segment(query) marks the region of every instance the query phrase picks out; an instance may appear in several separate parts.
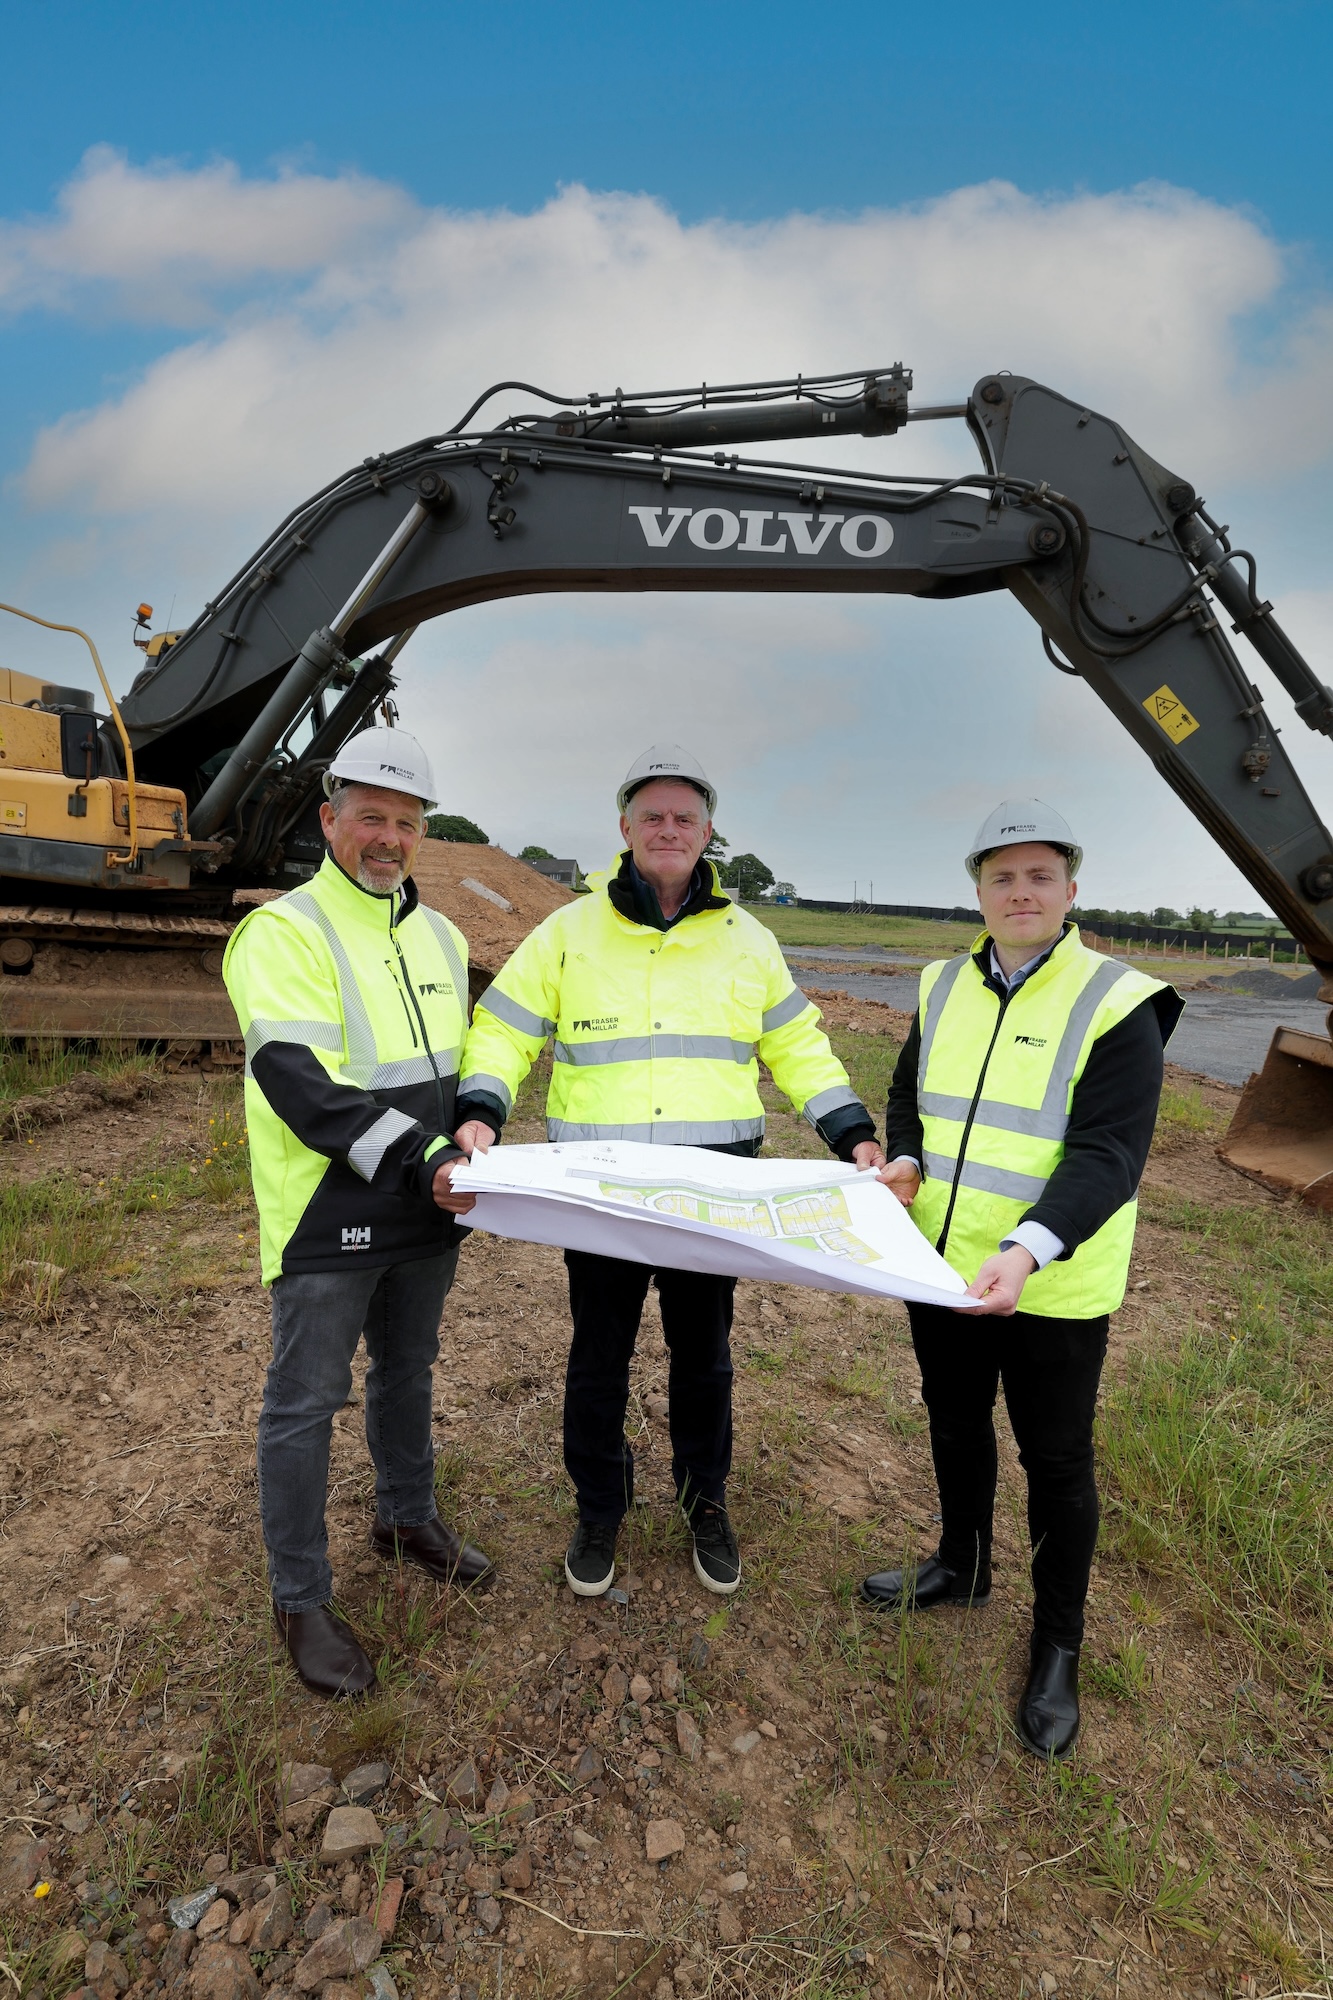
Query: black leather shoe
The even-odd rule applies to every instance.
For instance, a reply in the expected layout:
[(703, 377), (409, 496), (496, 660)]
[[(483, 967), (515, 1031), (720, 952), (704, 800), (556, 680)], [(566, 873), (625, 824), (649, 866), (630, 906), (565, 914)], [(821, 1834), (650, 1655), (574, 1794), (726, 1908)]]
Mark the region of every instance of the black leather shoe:
[(947, 1568), (933, 1555), (908, 1569), (880, 1572), (864, 1578), (858, 1593), (863, 1603), (881, 1609), (896, 1610), (905, 1608), (923, 1610), (939, 1605), (959, 1605), (982, 1608), (990, 1601), (991, 1576), (988, 1568), (980, 1571), (974, 1578)]
[(275, 1605), (272, 1613), (296, 1671), (308, 1689), (327, 1698), (351, 1698), (362, 1694), (376, 1682), (375, 1669), (346, 1623), (327, 1606), (305, 1613), (284, 1613)]
[(396, 1527), (377, 1518), (370, 1534), (371, 1547), (386, 1560), (410, 1562), (438, 1581), (467, 1587), (493, 1575), (495, 1565), (485, 1554), (464, 1541), (437, 1518), (423, 1524)]
[(1030, 1673), (1016, 1712), (1017, 1736), (1029, 1751), (1046, 1761), (1064, 1761), (1072, 1752), (1078, 1737), (1080, 1722), (1078, 1691), (1079, 1650), (1060, 1647), (1049, 1641), (1033, 1640)]

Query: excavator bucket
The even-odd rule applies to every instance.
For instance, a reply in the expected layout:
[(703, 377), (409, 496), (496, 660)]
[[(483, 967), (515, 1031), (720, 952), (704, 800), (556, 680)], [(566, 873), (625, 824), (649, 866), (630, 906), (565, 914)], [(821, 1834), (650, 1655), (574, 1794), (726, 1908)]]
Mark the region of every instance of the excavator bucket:
[(1262, 1071), (1250, 1076), (1225, 1138), (1216, 1150), (1222, 1159), (1243, 1173), (1278, 1192), (1296, 1192), (1314, 1207), (1333, 1213), (1333, 1039), (1282, 1026), (1275, 1031)]

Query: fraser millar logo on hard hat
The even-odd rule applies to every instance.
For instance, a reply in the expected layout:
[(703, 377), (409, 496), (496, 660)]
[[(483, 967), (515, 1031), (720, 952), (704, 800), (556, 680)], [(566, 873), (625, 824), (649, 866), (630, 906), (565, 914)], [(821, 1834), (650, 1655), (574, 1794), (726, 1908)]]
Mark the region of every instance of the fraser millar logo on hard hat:
[(1019, 833), (1033, 833), (1037, 831), (1035, 823), (1015, 823), (1003, 826), (999, 830), (1000, 834)]

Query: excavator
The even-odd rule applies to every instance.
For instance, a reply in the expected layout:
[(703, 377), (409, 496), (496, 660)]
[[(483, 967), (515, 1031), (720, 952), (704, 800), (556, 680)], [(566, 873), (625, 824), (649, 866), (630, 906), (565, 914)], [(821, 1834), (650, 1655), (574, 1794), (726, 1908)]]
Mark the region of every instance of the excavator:
[[(348, 737), (391, 708), (397, 658), (423, 621), (486, 600), (550, 591), (752, 591), (897, 593), (938, 600), (1008, 589), (1036, 622), (1052, 668), (1083, 679), (1307, 952), (1333, 1002), (1333, 844), (1231, 638), (1243, 636), (1311, 730), (1333, 736), (1333, 700), (1260, 596), (1254, 555), (1234, 545), (1189, 481), (1160, 465), (1112, 419), (1019, 374), (989, 373), (959, 405), (915, 404), (912, 373), (901, 364), (839, 375), (574, 397), (507, 380), (484, 392), (452, 430), (365, 460), (295, 508), (186, 628), (144, 636), (152, 609), (139, 607), (144, 666), (118, 705), (97, 662), (102, 695), (8, 671), (0, 684), (0, 1035), (145, 1040), (207, 1068), (238, 1060), (236, 1024), (218, 976), (221, 947), (246, 902), (300, 884), (322, 859), (317, 813), (324, 770)], [(1280, 1027), (1261, 1073), (1250, 1081), (1220, 1151), (1238, 1169), (1333, 1211), (1333, 1039)], [(979, 452), (980, 470), (935, 478), (825, 467), (771, 454), (841, 437), (889, 438), (913, 423), (964, 422)], [(479, 421), (498, 396), (524, 399), (520, 413)]]

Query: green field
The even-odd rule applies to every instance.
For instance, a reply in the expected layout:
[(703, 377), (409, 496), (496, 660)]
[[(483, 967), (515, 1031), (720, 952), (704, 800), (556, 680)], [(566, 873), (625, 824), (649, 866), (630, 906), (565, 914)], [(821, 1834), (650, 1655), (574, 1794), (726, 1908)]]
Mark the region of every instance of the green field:
[(968, 948), (980, 929), (980, 917), (975, 925), (932, 921), (915, 918), (842, 913), (758, 904), (744, 906), (786, 946), (857, 947), (870, 944), (936, 957)]

